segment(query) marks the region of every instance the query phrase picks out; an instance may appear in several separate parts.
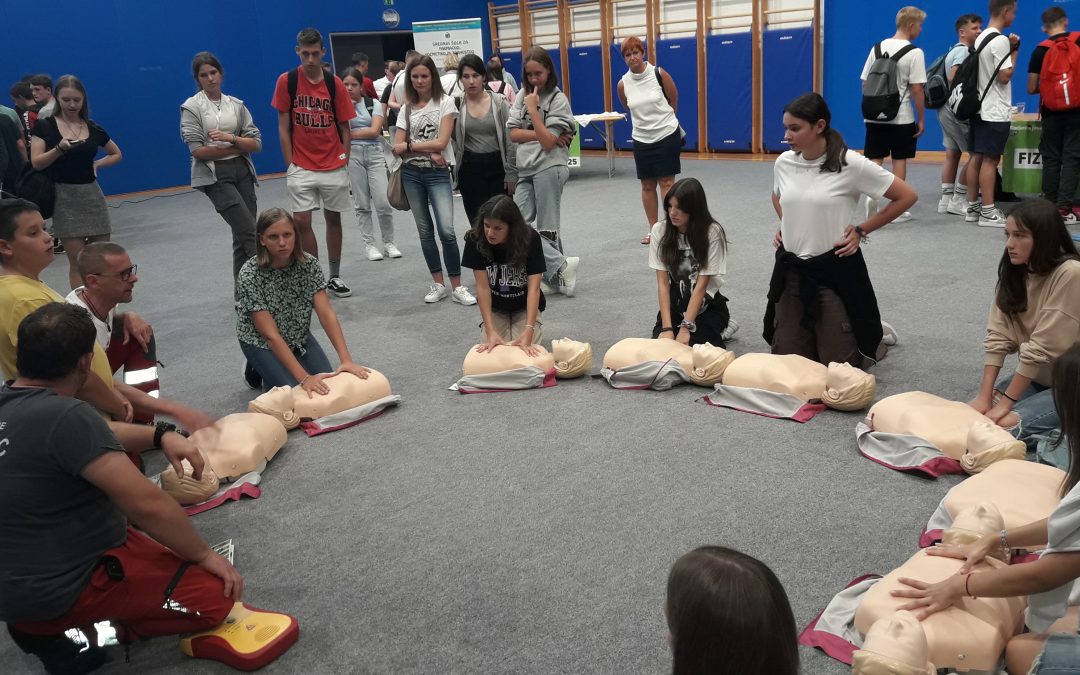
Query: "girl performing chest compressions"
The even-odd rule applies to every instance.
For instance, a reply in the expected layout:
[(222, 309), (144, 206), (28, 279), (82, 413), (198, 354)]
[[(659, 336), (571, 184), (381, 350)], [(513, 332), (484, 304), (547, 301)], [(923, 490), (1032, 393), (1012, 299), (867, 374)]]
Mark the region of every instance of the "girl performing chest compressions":
[(672, 339), (687, 345), (709, 343), (722, 348), (733, 331), (726, 333), (730, 323), (727, 300), (720, 292), (726, 270), (726, 237), (722, 227), (710, 214), (703, 188), (697, 179), (687, 178), (675, 183), (664, 199), (666, 217), (654, 225), (651, 232), (649, 266), (657, 272), (659, 310), (652, 334), (653, 338)]
[[(340, 372), (349, 372), (366, 379), (370, 370), (353, 363), (337, 316), (332, 308), (326, 291), (327, 283), (317, 259), (303, 252), (299, 245), (296, 225), (291, 215), (283, 209), (273, 208), (262, 213), (257, 221), (257, 255), (243, 266), (238, 278), (237, 331), (239, 342), (249, 367), (259, 376), (264, 392), (274, 387), (300, 385), (307, 393), (327, 394), (330, 390), (322, 380)], [(335, 372), (310, 330), (312, 309), (316, 313), (323, 328), (338, 354), (341, 364)], [(245, 378), (252, 384), (252, 379), (245, 370)]]
[(512, 199), (502, 194), (490, 199), (481, 206), (473, 228), (466, 236), (461, 266), (474, 269), (478, 302), (483, 320), (484, 343), (477, 347), (477, 351), (488, 351), (501, 344), (520, 346), (530, 356), (539, 354), (533, 345), (539, 343), (542, 336), (541, 317), (547, 302), (539, 286), (545, 269), (545, 263), (539, 235), (525, 223), (520, 211)]
[[(1078, 340), (1080, 333), (1080, 255), (1053, 204), (1044, 200), (1033, 200), (1017, 206), (1006, 220), (1006, 246), (999, 263), (996, 296), (991, 308), (984, 345), (984, 371), (979, 393), (969, 404), (998, 424), (1004, 422), (1012, 410), (1021, 417), (1017, 435), (1032, 451), (1039, 438), (1060, 425), (1054, 409), (1052, 366), (1056, 359)], [(1014, 375), (998, 378), (1006, 355), (1018, 353), (1019, 361)]]
[[(860, 248), (866, 236), (897, 217), (917, 201), (916, 192), (905, 182), (847, 148), (840, 134), (830, 127), (831, 113), (822, 96), (811, 92), (788, 103), (784, 113), (785, 139), (792, 147), (775, 161), (772, 202), (781, 224), (774, 241), (777, 252), (768, 297), (763, 336), (776, 354), (797, 354), (823, 363), (846, 362), (859, 368), (864, 356), (878, 360), (884, 353), (883, 334), (877, 302)], [(857, 226), (849, 225), (860, 197), (865, 194), (872, 199), (887, 198), (890, 204)]]

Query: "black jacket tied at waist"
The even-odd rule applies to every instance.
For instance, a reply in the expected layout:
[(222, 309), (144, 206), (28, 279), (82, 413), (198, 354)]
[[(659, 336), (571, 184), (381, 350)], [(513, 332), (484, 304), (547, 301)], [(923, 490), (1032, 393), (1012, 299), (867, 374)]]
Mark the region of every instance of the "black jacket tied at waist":
[(859, 350), (863, 355), (874, 359), (883, 336), (881, 320), (876, 298), (862, 251), (858, 249), (853, 255), (840, 257), (832, 250), (807, 259), (801, 258), (781, 247), (777, 250), (767, 298), (763, 337), (771, 346), (775, 328), (775, 307), (785, 288), (788, 272), (793, 271), (799, 275), (799, 295), (804, 308), (802, 325), (810, 330), (817, 324), (820, 305), (818, 295), (821, 286), (834, 291), (845, 306)]

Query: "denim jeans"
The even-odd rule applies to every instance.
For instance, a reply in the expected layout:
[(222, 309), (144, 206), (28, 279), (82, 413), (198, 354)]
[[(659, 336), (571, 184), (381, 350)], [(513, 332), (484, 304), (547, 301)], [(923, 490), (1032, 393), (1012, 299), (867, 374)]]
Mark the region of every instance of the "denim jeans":
[(372, 211), (377, 215), (379, 221), (382, 244), (393, 244), (394, 234), (392, 209), (387, 198), (388, 174), (382, 141), (375, 144), (353, 145), (351, 150), (348, 171), (353, 201), (362, 240), (365, 245), (375, 246)]
[[(280, 386), (296, 386), (298, 382), (270, 349), (260, 347), (240, 342), (241, 349), (248, 363), (261, 375), (263, 382), (263, 391)], [(309, 333), (302, 348), (293, 348), (293, 354), (309, 374), (315, 374), (333, 372), (333, 368), (321, 347), (313, 335)]]
[[(1033, 382), (1021, 394), (1013, 409), (1020, 417), (1020, 424), (1012, 433), (1027, 444), (1029, 452), (1035, 452), (1039, 439), (1060, 428), (1060, 421), (1054, 406), (1052, 388)], [(1000, 391), (1006, 391), (1013, 376), (1009, 375), (999, 379), (995, 387)]]
[[(569, 169), (564, 166), (554, 166), (528, 177), (520, 178), (515, 189), (514, 200), (521, 211), (525, 221), (541, 232), (552, 232), (561, 243), (560, 229), (561, 225), (561, 199), (563, 188), (569, 176)], [(565, 255), (546, 237), (542, 237), (541, 241), (545, 257), (546, 269), (544, 276), (545, 281), (554, 286), (558, 285), (557, 277), (565, 263)]]
[(1048, 637), (1041, 653), (1036, 659), (1030, 672), (1036, 675), (1080, 675), (1080, 638), (1077, 634), (1055, 633)]
[(441, 272), (443, 268), (439, 258), (439, 250), (435, 240), (436, 226), (443, 248), (443, 260), (449, 277), (460, 277), (460, 254), (453, 223), (453, 201), (451, 175), (448, 168), (428, 168), (405, 164), (402, 168), (402, 182), (418, 232), (423, 254), (429, 270), (433, 274)]

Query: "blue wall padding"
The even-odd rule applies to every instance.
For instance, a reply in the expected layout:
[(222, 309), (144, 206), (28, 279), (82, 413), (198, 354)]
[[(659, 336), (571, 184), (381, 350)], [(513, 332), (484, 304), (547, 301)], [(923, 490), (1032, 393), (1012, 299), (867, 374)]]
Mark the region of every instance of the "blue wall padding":
[[(868, 53), (875, 43), (895, 34), (895, 14), (902, 7), (912, 3), (901, 0), (831, 0), (825, 4), (824, 94), (832, 112), (833, 126), (841, 132), (850, 147), (860, 149), (864, 146), (865, 128), (861, 113), (860, 75)], [(1026, 94), (1027, 69), (1032, 51), (1045, 36), (1041, 31), (1040, 15), (1049, 5), (1060, 6), (1070, 15), (1072, 29), (1080, 14), (1080, 0), (1048, 0), (1044, 2), (1021, 1), (1017, 4), (1017, 19), (1005, 32), (1018, 34), (1022, 40), (1012, 83), (1013, 104), (1025, 103), (1027, 112), (1037, 111), (1038, 96)], [(946, 3), (927, 3), (920, 6), (928, 12), (922, 32), (915, 44), (924, 50), (926, 66), (956, 43), (955, 19), (962, 14), (973, 13), (983, 17), (985, 28), (988, 17), (986, 0), (952, 0)], [(926, 131), (918, 142), (918, 150), (940, 151), (944, 148), (935, 110), (926, 110)]]
[[(602, 45), (568, 46), (571, 107), (575, 114), (595, 114), (605, 111), (603, 86)], [(588, 149), (601, 149), (605, 147), (602, 136), (592, 124), (581, 127), (581, 147)]]
[(522, 70), (522, 55), (520, 51), (514, 51), (512, 52), (501, 52), (500, 55), (504, 65), (504, 71), (510, 73), (518, 84), (519, 89), (523, 85), (524, 81)]
[(715, 151), (749, 152), (752, 147), (752, 36), (748, 31), (740, 33), (716, 34), (707, 36), (707, 82), (708, 150)]
[(693, 151), (697, 149), (698, 139), (698, 95), (697, 41), (696, 37), (660, 39), (657, 44), (657, 64), (673, 78), (678, 91), (678, 118), (686, 132), (683, 149)]
[[(0, 81), (5, 89), (23, 75), (46, 71), (54, 80), (66, 73), (78, 76), (87, 87), (92, 117), (112, 135), (124, 154), (121, 164), (101, 170), (101, 187), (108, 194), (184, 185), (190, 182), (190, 155), (179, 134), (179, 105), (196, 90), (189, 63), (196, 52), (207, 50), (216, 54), (225, 68), (224, 91), (245, 100), (263, 134), (264, 150), (253, 157), (258, 173), (284, 171), (277, 133), (277, 113), (269, 105), (277, 75), (300, 64), (294, 51), (296, 34), (302, 27), (313, 26), (323, 32), (329, 52), (329, 32), (386, 30), (382, 23), (383, 4), (330, 0), (315, 6), (284, 0), (222, 0), (213, 7), (218, 20), (210, 20), (182, 4), (112, 0), (91, 3), (59, 0), (48, 10), (64, 20), (50, 24), (47, 48), (28, 50), (0, 60)], [(486, 3), (481, 0), (395, 0), (394, 8), (401, 16), (400, 30), (409, 30), (413, 21), (482, 17), (483, 45), (490, 45)], [(7, 26), (24, 26), (41, 24), (40, 6), (33, 3), (7, 3), (2, 14)], [(123, 35), (122, 46), (107, 49), (102, 37)]]
[(784, 152), (788, 146), (782, 142), (784, 131), (782, 119), (783, 109), (791, 100), (813, 89), (813, 30), (809, 26), (804, 28), (768, 29), (764, 31), (762, 58), (762, 116), (763, 146), (767, 152)]

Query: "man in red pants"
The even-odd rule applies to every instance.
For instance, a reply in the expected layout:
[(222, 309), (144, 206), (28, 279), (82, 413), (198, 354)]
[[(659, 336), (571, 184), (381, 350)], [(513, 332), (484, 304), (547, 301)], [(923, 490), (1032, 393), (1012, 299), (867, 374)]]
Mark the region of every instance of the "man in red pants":
[[(139, 473), (123, 453), (159, 446), (179, 474), (183, 458), (192, 464), (197, 479), (203, 471), (203, 457), (187, 438), (161, 427), (113, 423), (110, 427), (91, 406), (74, 398), (91, 372), (96, 329), (85, 309), (63, 303), (49, 303), (28, 314), (18, 326), (17, 355), (18, 379), (0, 388), (0, 562), (0, 617), (20, 648), (39, 657), (48, 672), (89, 672), (105, 660), (99, 649), (81, 649), (63, 635), (70, 628), (88, 629), (96, 622), (108, 620), (119, 626), (125, 640), (209, 629), (223, 622), (243, 591), (243, 578), (227, 560), (213, 551), (196, 532), (177, 503)], [(138, 522), (141, 532), (128, 527), (128, 519)]]

